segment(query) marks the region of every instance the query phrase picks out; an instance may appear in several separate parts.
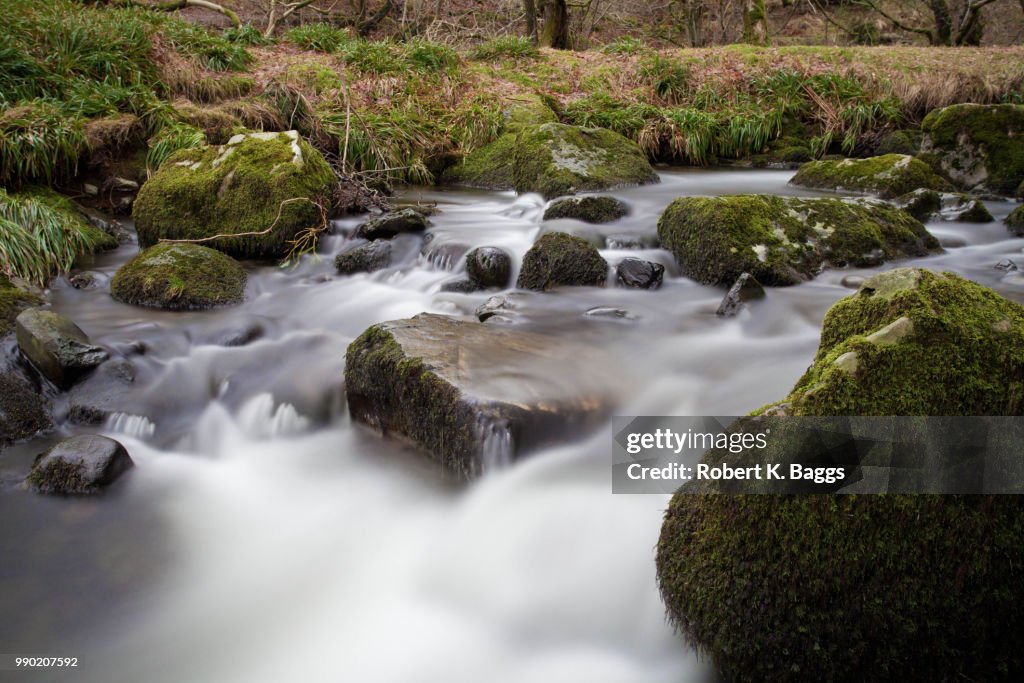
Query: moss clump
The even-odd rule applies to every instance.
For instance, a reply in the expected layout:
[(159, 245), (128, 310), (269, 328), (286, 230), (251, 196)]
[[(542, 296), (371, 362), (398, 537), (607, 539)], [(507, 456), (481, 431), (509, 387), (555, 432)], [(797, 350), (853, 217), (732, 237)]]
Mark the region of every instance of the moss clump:
[[(798, 496), (691, 494), (679, 492), (669, 506), (658, 548), (658, 574), (662, 593), (674, 621), (714, 661), (727, 680), (1008, 680), (1019, 676), (1023, 663), (1017, 635), (1024, 626), (1021, 590), (1024, 566), (1005, 559), (1017, 556), (1024, 542), (1024, 508), (1010, 496), (928, 496), (924, 495)], [(772, 413), (799, 415), (1021, 415), (1024, 402), (1024, 307), (956, 275), (901, 268), (868, 279), (857, 293), (835, 304), (826, 317), (816, 361), (788, 398), (772, 407)]]
[(0, 274), (0, 338), (4, 337), (14, 330), (14, 321), (20, 312), (28, 308), (41, 305), (43, 303), (40, 298), (13, 285), (7, 278)]
[(520, 192), (540, 192), (546, 199), (583, 191), (598, 191), (617, 187), (658, 182), (658, 177), (638, 146), (622, 136), (607, 129), (577, 127), (556, 123), (547, 123), (540, 125), (531, 125), (501, 136), (494, 142), (471, 154), (462, 163), (446, 171), (445, 180), (456, 184), (489, 189), (510, 189)]
[(237, 262), (219, 251), (194, 244), (179, 244), (163, 243), (144, 251), (119, 269), (111, 282), (111, 296), (120, 302), (133, 305), (171, 310), (196, 310), (240, 303), (244, 298), (247, 274)]
[(222, 235), (230, 236), (208, 241), (207, 245), (237, 257), (276, 258), (287, 254), (293, 241), (302, 231), (319, 225), (322, 218), (320, 206), (327, 206), (336, 178), (324, 158), (293, 131), (282, 133), (259, 133), (235, 136), (224, 146), (183, 150), (172, 155), (142, 188), (134, 205), (133, 212), (141, 246), (148, 247), (163, 239), (199, 239)]
[(986, 191), (1012, 197), (1024, 178), (1024, 105), (991, 105), (961, 104), (934, 111), (927, 116), (921, 126), (926, 136), (923, 149), (938, 156), (943, 169), (963, 190)]
[(1010, 231), (1017, 236), (1024, 236), (1024, 206), (1020, 206), (1015, 209), (1009, 214), (1005, 220), (1005, 223)]
[(592, 224), (600, 224), (614, 221), (627, 215), (629, 210), (624, 203), (614, 197), (598, 196), (588, 196), (576, 198), (569, 198), (555, 202), (548, 207), (543, 216), (544, 220), (567, 218), (575, 219)]
[(542, 236), (525, 255), (517, 283), (518, 288), (545, 291), (560, 285), (573, 286), (604, 286), (607, 277), (608, 264), (600, 255), (597, 249), (581, 238), (564, 233), (554, 232)]
[(829, 199), (798, 199), (767, 195), (738, 195), (717, 197), (683, 197), (671, 203), (659, 220), (658, 234), (663, 246), (672, 251), (684, 274), (704, 284), (731, 285), (743, 272), (749, 272), (762, 284), (774, 286), (790, 285), (813, 278), (823, 266), (872, 266), (891, 259), (925, 255), (940, 250), (938, 242), (921, 223), (903, 211), (877, 201)]
[(502, 112), (505, 130), (514, 131), (530, 126), (557, 122), (558, 118), (554, 111), (545, 103), (541, 96), (535, 93), (521, 93), (507, 98)]
[(839, 161), (813, 161), (802, 165), (790, 183), (796, 185), (813, 188), (854, 191), (872, 194), (885, 198), (894, 198), (922, 188), (936, 190), (948, 189), (948, 185), (943, 179), (934, 173), (928, 165), (910, 156), (898, 154), (890, 154), (866, 159), (846, 159)]
[(876, 151), (878, 155), (898, 154), (915, 156), (920, 150), (923, 135), (919, 131), (911, 130), (897, 130), (886, 135), (882, 138)]

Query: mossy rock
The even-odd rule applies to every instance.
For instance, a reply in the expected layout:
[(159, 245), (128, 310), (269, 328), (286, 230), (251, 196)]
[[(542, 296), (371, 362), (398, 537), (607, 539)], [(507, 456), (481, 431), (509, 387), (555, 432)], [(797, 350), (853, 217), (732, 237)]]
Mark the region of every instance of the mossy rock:
[(922, 151), (937, 155), (942, 170), (962, 189), (975, 192), (986, 192), (1012, 197), (1024, 179), (1024, 105), (999, 104), (995, 105), (961, 104), (930, 112), (921, 125), (925, 135)]
[(919, 221), (901, 210), (876, 200), (820, 199), (801, 199), (768, 195), (736, 195), (716, 197), (683, 197), (672, 202), (658, 221), (658, 234), (663, 246), (672, 252), (685, 275), (701, 283), (729, 286), (746, 271), (764, 285), (785, 286), (811, 279), (825, 266), (876, 266), (888, 260), (925, 255), (941, 251), (938, 242)]
[(124, 446), (115, 440), (99, 435), (79, 435), (64, 440), (37, 458), (27, 479), (28, 483), (41, 493), (64, 495), (89, 495), (97, 493), (109, 486), (127, 471), (134, 467), (134, 463)]
[(217, 250), (194, 244), (161, 243), (144, 251), (119, 269), (111, 282), (111, 294), (115, 300), (132, 305), (170, 310), (198, 310), (240, 303), (244, 298), (247, 276), (246, 271), (233, 259)]
[(29, 308), (41, 305), (43, 301), (37, 296), (21, 289), (12, 284), (4, 275), (0, 274), (0, 339), (14, 331), (14, 321), (21, 312)]
[[(1023, 663), (1017, 635), (1024, 626), (1024, 564), (1005, 561), (1024, 548), (1024, 507), (1011, 496), (858, 495), (822, 496), (732, 495), (682, 492), (675, 494), (664, 521), (657, 556), (659, 584), (672, 619), (713, 662), (727, 680), (1010, 680), (1019, 677)], [(816, 361), (788, 398), (763, 412), (793, 415), (917, 415), (921, 416), (1022, 415), (1024, 391), (1024, 308), (981, 286), (948, 273), (901, 268), (869, 278), (857, 293), (837, 303), (827, 314)]]
[(392, 256), (392, 245), (390, 241), (384, 240), (378, 240), (359, 245), (338, 255), (335, 260), (336, 271), (342, 275), (366, 272), (373, 272), (386, 268), (391, 264)]
[(1013, 210), (1005, 219), (1005, 223), (1010, 231), (1015, 235), (1019, 237), (1024, 237), (1024, 205), (1022, 205)]
[(236, 257), (277, 258), (285, 256), (291, 248), (291, 243), (302, 231), (319, 225), (322, 217), (320, 207), (328, 205), (335, 180), (334, 174), (322, 156), (293, 131), (282, 133), (257, 133), (235, 136), (225, 146), (209, 146), (177, 152), (143, 185), (135, 202), (133, 212), (141, 246), (148, 247), (163, 239), (199, 239), (222, 235), (239, 235), (211, 240), (205, 244)]
[(613, 197), (601, 196), (587, 196), (583, 197), (567, 198), (552, 203), (545, 211), (543, 220), (561, 219), (565, 218), (580, 220), (587, 223), (598, 224), (612, 222), (628, 215), (628, 207), (621, 201)]
[(558, 118), (554, 111), (546, 104), (541, 96), (535, 93), (520, 93), (503, 99), (504, 107), (502, 111), (504, 127), (508, 131), (513, 131), (530, 126), (557, 122)]
[(801, 166), (791, 183), (795, 185), (812, 188), (860, 192), (879, 196), (883, 198), (894, 198), (919, 189), (943, 190), (948, 188), (947, 182), (934, 173), (928, 165), (910, 156), (898, 154), (891, 154), (867, 159), (845, 159), (841, 161), (811, 161)]
[(614, 188), (658, 182), (658, 177), (640, 148), (624, 137), (607, 129), (578, 127), (557, 123), (524, 126), (502, 136), (489, 145), (472, 153), (460, 164), (448, 169), (444, 177), (447, 182), (472, 187), (523, 192), (538, 192), (548, 199), (577, 192), (606, 190)]
[(517, 286), (522, 289), (545, 291), (557, 286), (603, 286), (607, 278), (608, 264), (601, 256), (597, 249), (585, 240), (565, 233), (555, 232), (541, 236), (524, 256)]
[(879, 156), (891, 154), (898, 154), (914, 156), (918, 154), (921, 147), (923, 136), (921, 132), (916, 130), (897, 130), (889, 133), (882, 137), (875, 153)]
[(39, 432), (49, 429), (52, 425), (47, 402), (41, 392), (30, 383), (20, 370), (15, 367), (0, 368), (0, 447), (30, 437)]
[(943, 195), (935, 190), (919, 189), (896, 198), (894, 204), (918, 220), (924, 222), (941, 211), (943, 203)]

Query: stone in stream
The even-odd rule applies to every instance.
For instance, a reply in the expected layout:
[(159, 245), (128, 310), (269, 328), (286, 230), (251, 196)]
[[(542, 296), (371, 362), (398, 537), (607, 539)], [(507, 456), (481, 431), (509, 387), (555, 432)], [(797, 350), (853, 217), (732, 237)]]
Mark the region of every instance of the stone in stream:
[(659, 178), (642, 150), (633, 142), (613, 131), (602, 128), (583, 128), (554, 122), (537, 125), (527, 125), (505, 134), (490, 144), (469, 154), (463, 161), (445, 172), (444, 181), (459, 185), (489, 189), (539, 193), (547, 199), (587, 191), (597, 191), (658, 182)]
[(392, 258), (392, 245), (390, 241), (384, 240), (378, 240), (359, 245), (338, 255), (335, 260), (335, 266), (338, 273), (342, 275), (347, 275), (362, 272), (374, 272), (390, 266)]
[(135, 464), (122, 444), (112, 439), (97, 435), (81, 435), (64, 440), (37, 458), (26, 481), (41, 493), (68, 495), (83, 495), (94, 494), (107, 487)]
[(749, 273), (743, 273), (732, 286), (723, 299), (715, 314), (722, 317), (732, 317), (738, 314), (746, 302), (764, 298), (766, 293), (760, 283)]
[(425, 235), (418, 254), (434, 268), (451, 271), (469, 250), (469, 246), (462, 243), (442, 240), (438, 238), (436, 233), (430, 232)]
[(352, 235), (353, 238), (372, 240), (389, 239), (401, 233), (417, 233), (424, 232), (428, 226), (428, 221), (420, 212), (410, 208), (388, 212), (367, 221), (356, 228)]
[(802, 165), (790, 182), (794, 185), (811, 188), (861, 192), (888, 199), (898, 197), (919, 189), (936, 190), (949, 189), (949, 183), (933, 172), (927, 164), (908, 155), (890, 154), (864, 159), (823, 160), (808, 162)]
[(131, 305), (168, 310), (201, 310), (241, 303), (244, 299), (248, 274), (233, 258), (217, 250), (194, 244), (161, 243), (142, 252), (119, 269), (111, 281), (111, 296), (117, 301)]
[(475, 292), (483, 289), (480, 284), (468, 278), (458, 278), (442, 283), (439, 291), (451, 293), (462, 293), (466, 294)]
[(982, 201), (967, 195), (956, 193), (942, 193), (931, 190), (922, 189), (898, 197), (893, 203), (920, 221), (925, 221), (937, 216), (945, 221), (987, 223), (995, 220)]
[(935, 190), (919, 189), (901, 196), (893, 200), (893, 204), (905, 211), (918, 220), (924, 222), (941, 211), (943, 194)]
[(41, 374), (59, 388), (67, 389), (84, 375), (109, 358), (108, 352), (102, 348), (91, 344), (86, 334), (71, 320), (53, 311), (40, 308), (32, 308), (22, 312), (16, 319), (16, 335), (19, 348), (23, 354)]
[(121, 359), (115, 359), (103, 363), (87, 378), (72, 388), (69, 394), (69, 406), (68, 419), (73, 423), (85, 425), (96, 425), (104, 423), (110, 415), (117, 412), (132, 413), (136, 409), (128, 395), (135, 382), (135, 369), (131, 362)]
[(545, 291), (558, 286), (604, 286), (607, 277), (608, 264), (600, 255), (597, 249), (581, 238), (564, 233), (555, 232), (542, 235), (525, 255), (517, 283), (518, 288), (540, 291)]
[(562, 219), (574, 219), (593, 224), (598, 224), (611, 222), (628, 215), (628, 208), (625, 203), (613, 197), (603, 196), (586, 196), (582, 197), (566, 198), (554, 202), (544, 211), (543, 220)]
[(494, 287), (503, 288), (507, 287), (510, 282), (512, 267), (512, 260), (510, 255), (502, 249), (495, 247), (480, 247), (469, 252), (466, 257), (466, 268), (469, 278), (482, 288)]
[(683, 273), (702, 284), (731, 285), (743, 272), (748, 272), (764, 285), (773, 286), (791, 285), (811, 279), (824, 267), (872, 267), (893, 259), (924, 256), (942, 251), (939, 243), (920, 222), (905, 212), (879, 200), (867, 199), (803, 199), (770, 195), (736, 195), (715, 197), (683, 197), (671, 203), (659, 219), (658, 233), (664, 247), (672, 252)]
[(994, 267), (999, 270), (1006, 272), (1014, 272), (1019, 269), (1016, 263), (1009, 259), (1004, 259), (997, 263)]
[[(1006, 561), (1024, 547), (1024, 505), (1013, 495), (724, 495), (706, 492), (720, 487), (686, 485), (673, 497), (664, 520), (657, 551), (657, 579), (672, 622), (707, 655), (725, 680), (790, 680), (829, 680), (861, 677), (847, 672), (881, 672), (885, 680), (1001, 680), (1021, 666), (1019, 633), (1024, 629), (1024, 564)], [(1024, 407), (1024, 307), (987, 288), (952, 274), (899, 268), (868, 278), (858, 292), (836, 303), (826, 315), (816, 359), (786, 398), (753, 417), (763, 421), (769, 416), (1022, 416)], [(761, 456), (708, 452), (703, 462), (758, 463)], [(793, 581), (743, 580), (742, 577), (797, 577)], [(786, 452), (807, 445), (803, 440), (782, 445)], [(983, 472), (962, 472), (967, 481)], [(998, 468), (984, 476), (1004, 476)]]
[(141, 247), (149, 247), (164, 239), (198, 239), (224, 235), (203, 244), (239, 258), (278, 258), (286, 256), (301, 233), (323, 222), (322, 207), (329, 207), (332, 191), (337, 183), (334, 173), (323, 157), (294, 131), (240, 134), (231, 138), (226, 145), (182, 150), (172, 154), (141, 188), (132, 210)]
[(1024, 205), (1015, 208), (1005, 219), (1005, 223), (1010, 232), (1019, 237), (1024, 237)]
[(489, 468), (518, 458), (540, 447), (576, 438), (602, 423), (611, 408), (616, 379), (609, 376), (610, 360), (599, 350), (575, 342), (504, 326), (487, 325), (434, 314), (421, 314), (411, 319), (373, 325), (349, 346), (346, 358), (345, 381), (349, 409), (353, 419), (417, 445), (457, 476), (471, 477)]
[(514, 303), (512, 295), (503, 295), (499, 296), (493, 296), (489, 298), (475, 310), (475, 314), (481, 323), (500, 316), (504, 319), (508, 319), (510, 315), (514, 314), (516, 307)]
[(621, 261), (616, 268), (616, 278), (619, 284), (628, 288), (655, 289), (661, 286), (665, 269), (663, 265), (649, 261), (633, 258), (628, 258)]
[(51, 428), (52, 424), (47, 400), (18, 367), (14, 365), (0, 369), (0, 447), (24, 439)]

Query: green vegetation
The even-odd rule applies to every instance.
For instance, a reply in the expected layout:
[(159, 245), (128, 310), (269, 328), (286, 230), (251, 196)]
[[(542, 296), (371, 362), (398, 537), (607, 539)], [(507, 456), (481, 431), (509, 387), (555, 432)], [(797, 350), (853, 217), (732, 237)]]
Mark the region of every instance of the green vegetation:
[(20, 312), (26, 308), (41, 305), (43, 300), (27, 292), (14, 286), (4, 275), (0, 273), (0, 338), (4, 337), (13, 331), (15, 319)]
[(119, 269), (111, 282), (111, 294), (115, 300), (134, 305), (172, 310), (189, 310), (204, 309), (239, 303), (243, 300), (247, 276), (243, 268), (231, 258), (213, 249), (193, 244), (179, 244), (163, 243), (147, 249)]
[(506, 36), (493, 39), (475, 46), (471, 51), (472, 57), (477, 60), (490, 61), (508, 58), (517, 59), (533, 59), (538, 58), (540, 54), (537, 48), (529, 38), (518, 36)]
[(624, 203), (614, 197), (600, 196), (586, 196), (565, 199), (552, 203), (546, 210), (543, 216), (543, 220), (549, 220), (563, 218), (571, 218), (594, 224), (600, 224), (614, 221), (627, 215), (629, 210)]

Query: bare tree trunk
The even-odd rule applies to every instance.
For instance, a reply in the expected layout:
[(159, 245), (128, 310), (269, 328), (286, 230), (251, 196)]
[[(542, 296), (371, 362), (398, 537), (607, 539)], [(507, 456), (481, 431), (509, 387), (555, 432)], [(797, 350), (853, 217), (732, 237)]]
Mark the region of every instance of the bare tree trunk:
[(750, 44), (762, 45), (766, 44), (768, 39), (767, 20), (767, 11), (764, 0), (746, 0), (744, 6), (743, 29), (743, 41)]
[(952, 45), (952, 20), (950, 10), (946, 0), (930, 0), (929, 5), (934, 18), (935, 26), (932, 43), (938, 45)]
[(691, 47), (703, 47), (705, 44), (704, 27), (707, 11), (706, 0), (686, 0), (685, 5), (685, 20), (687, 32)]
[[(537, 10), (535, 0), (523, 0), (523, 7), (525, 15), (526, 25), (526, 36), (533, 42), (537, 42)], [(1021, 0), (1023, 4), (1024, 0)]]
[(543, 24), (540, 34), (538, 44), (543, 47), (549, 47), (557, 49), (566, 49), (568, 45), (568, 32), (569, 20), (566, 0), (543, 0)]

